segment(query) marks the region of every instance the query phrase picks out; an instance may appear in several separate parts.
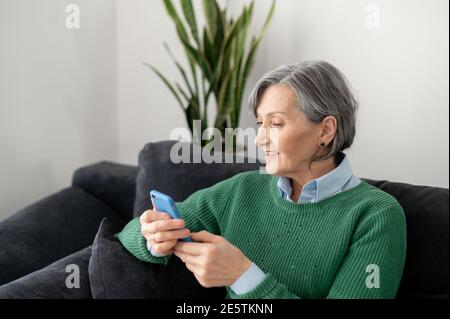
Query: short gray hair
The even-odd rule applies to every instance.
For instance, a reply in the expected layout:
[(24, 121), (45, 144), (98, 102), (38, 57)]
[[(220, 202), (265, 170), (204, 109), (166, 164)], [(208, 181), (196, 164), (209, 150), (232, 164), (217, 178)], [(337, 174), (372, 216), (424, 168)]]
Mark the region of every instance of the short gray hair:
[(358, 107), (358, 103), (353, 93), (350, 85), (343, 73), (330, 63), (323, 61), (306, 61), (300, 63), (289, 65), (283, 65), (267, 74), (258, 82), (250, 95), (249, 102), (250, 109), (256, 117), (257, 115), (257, 109), (264, 91), (270, 86), (276, 84), (284, 84), (289, 86), (296, 94), (299, 102), (299, 107), (309, 120), (315, 123), (320, 123), (326, 116), (334, 116), (337, 121), (337, 128), (334, 139), (327, 147), (328, 151), (325, 155), (313, 160), (325, 160), (350, 147), (353, 142), (356, 130), (356, 114)]

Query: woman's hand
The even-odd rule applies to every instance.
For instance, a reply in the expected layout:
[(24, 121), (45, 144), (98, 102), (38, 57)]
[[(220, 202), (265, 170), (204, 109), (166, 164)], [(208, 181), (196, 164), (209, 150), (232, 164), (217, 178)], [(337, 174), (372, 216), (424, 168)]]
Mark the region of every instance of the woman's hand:
[(167, 213), (159, 212), (155, 210), (147, 210), (140, 216), (141, 230), (142, 234), (153, 248), (154, 251), (163, 256), (173, 253), (173, 249), (176, 244), (178, 239), (190, 236), (190, 231), (184, 227), (185, 225), (184, 220), (180, 219), (172, 219)]
[(198, 281), (202, 286), (207, 288), (212, 287), (231, 286), (252, 264), (240, 250), (222, 237), (210, 233), (206, 231), (202, 231), (197, 233), (191, 233), (194, 243), (178, 242), (175, 247), (175, 255), (181, 259), (185, 263), (187, 268), (193, 273)]

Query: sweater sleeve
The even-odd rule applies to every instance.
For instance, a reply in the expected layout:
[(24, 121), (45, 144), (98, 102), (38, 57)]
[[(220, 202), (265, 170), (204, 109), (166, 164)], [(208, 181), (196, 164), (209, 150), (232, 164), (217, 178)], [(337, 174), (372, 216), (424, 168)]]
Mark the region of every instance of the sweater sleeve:
[[(222, 181), (208, 188), (200, 190), (194, 193), (184, 201), (175, 203), (176, 206), (185, 222), (186, 227), (192, 232), (198, 232), (204, 230), (217, 235), (221, 235), (220, 224), (223, 217), (223, 207), (233, 189), (235, 177)], [(122, 245), (134, 256), (141, 261), (166, 265), (170, 259), (171, 255), (160, 257), (153, 256), (148, 250), (146, 239), (141, 233), (141, 227), (139, 218), (133, 218), (117, 236)]]
[(404, 211), (399, 203), (392, 204), (376, 213), (359, 227), (354, 236), (346, 256), (329, 293), (328, 298), (363, 299), (392, 299), (396, 296), (400, 283), (406, 258), (406, 223)]
[[(388, 299), (395, 298), (400, 282), (406, 257), (406, 223), (403, 210), (399, 204), (394, 204), (384, 209), (375, 214), (366, 221), (356, 230), (346, 255), (326, 298), (333, 299)], [(251, 299), (255, 298), (262, 299), (268, 298), (299, 299), (300, 297), (290, 292), (286, 286), (279, 282), (269, 273), (264, 280), (253, 290), (245, 294), (238, 295), (229, 289), (230, 298), (239, 299)]]

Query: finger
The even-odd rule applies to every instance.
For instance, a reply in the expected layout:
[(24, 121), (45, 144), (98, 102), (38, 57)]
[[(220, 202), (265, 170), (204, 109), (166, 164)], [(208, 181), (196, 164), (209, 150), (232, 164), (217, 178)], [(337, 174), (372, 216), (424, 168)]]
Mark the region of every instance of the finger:
[(175, 245), (175, 250), (178, 251), (189, 254), (198, 256), (204, 254), (207, 248), (208, 247), (204, 245), (210, 245), (208, 244), (202, 243), (182, 242), (178, 242), (176, 246)]
[(142, 225), (142, 223), (146, 223), (150, 222), (150, 214), (154, 211), (150, 210), (147, 210), (145, 211), (140, 215), (139, 220)]
[(148, 243), (153, 247), (157, 244), (159, 244), (159, 242), (156, 242), (154, 239), (154, 235), (156, 234), (150, 233), (152, 234), (146, 233), (144, 233), (144, 237), (146, 238)]
[(193, 233), (192, 234), (192, 239), (197, 242), (210, 243), (216, 242), (219, 236), (217, 236), (207, 231), (199, 231), (201, 232)]
[(185, 228), (185, 224), (184, 220), (180, 219), (169, 219), (167, 220), (158, 220), (153, 222), (149, 224), (148, 230), (153, 233), (161, 232), (165, 231), (181, 229)]
[(166, 242), (152, 244), (153, 250), (159, 254), (168, 254), (174, 252), (173, 247), (176, 243), (176, 240), (172, 240), (174, 241), (164, 241)]
[(141, 224), (148, 223), (150, 223), (157, 220), (166, 219), (170, 219), (170, 217), (167, 213), (161, 212), (159, 212), (155, 210), (148, 210), (141, 214), (140, 219)]
[(152, 195), (151, 197), (151, 201), (153, 210), (155, 209), (155, 206)]
[[(160, 218), (159, 219), (149, 223), (142, 223), (141, 226), (141, 233), (145, 236), (149, 236), (152, 234), (168, 230), (181, 228), (183, 227), (179, 227), (171, 226), (172, 225), (183, 225), (184, 228), (184, 221), (180, 223), (181, 222), (173, 222), (177, 220), (173, 220), (169, 217), (164, 217), (166, 216), (162, 214), (156, 218)], [(169, 222), (168, 226), (164, 227), (164, 222)], [(163, 227), (160, 226), (163, 225)]]
[(197, 275), (198, 277), (197, 273), (198, 273), (200, 269), (199, 266), (193, 264), (187, 263), (185, 263), (187, 269), (190, 271), (196, 276), (196, 277), (198, 281)]
[(178, 240), (178, 239), (190, 236), (190, 232), (189, 229), (183, 228), (185, 229), (178, 230), (164, 231), (162, 232), (154, 233), (152, 238), (156, 243), (171, 240)]
[(196, 256), (188, 254), (175, 250), (174, 249), (174, 254), (179, 258), (185, 263), (190, 264), (194, 266), (198, 266), (200, 265), (199, 256)]

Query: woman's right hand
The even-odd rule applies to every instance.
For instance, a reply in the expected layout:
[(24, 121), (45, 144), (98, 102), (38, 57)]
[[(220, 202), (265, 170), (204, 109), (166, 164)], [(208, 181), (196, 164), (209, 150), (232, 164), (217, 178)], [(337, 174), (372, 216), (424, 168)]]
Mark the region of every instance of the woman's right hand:
[(174, 252), (174, 247), (177, 243), (178, 239), (190, 236), (190, 231), (185, 228), (185, 224), (183, 219), (172, 219), (167, 213), (155, 211), (154, 209), (145, 211), (140, 217), (141, 228), (141, 232), (156, 253), (163, 255), (168, 255)]

